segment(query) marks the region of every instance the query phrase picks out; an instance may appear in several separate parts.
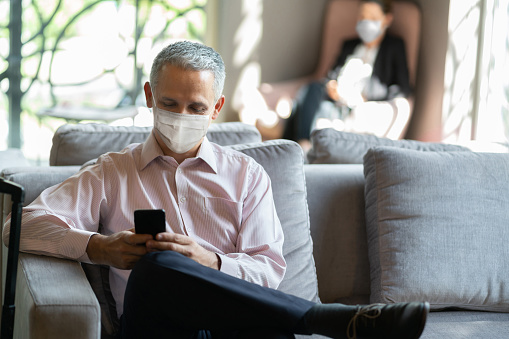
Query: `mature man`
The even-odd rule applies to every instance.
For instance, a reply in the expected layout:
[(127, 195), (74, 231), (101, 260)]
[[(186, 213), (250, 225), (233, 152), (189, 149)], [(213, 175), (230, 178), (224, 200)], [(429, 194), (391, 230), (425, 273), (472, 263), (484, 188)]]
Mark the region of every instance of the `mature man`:
[[(210, 143), (205, 136), (208, 127), (218, 116), (225, 102), (222, 92), (225, 75), (224, 64), (218, 53), (205, 45), (185, 41), (171, 44), (160, 52), (153, 63), (150, 79), (144, 86), (147, 105), (154, 110), (154, 129), (144, 144), (130, 145), (122, 151), (101, 156), (95, 165), (87, 167), (61, 184), (48, 189), (23, 211), (21, 250), (110, 266), (110, 284), (121, 322), (119, 336), (127, 338), (253, 338), (292, 338), (294, 333), (310, 334), (315, 333), (341, 338), (348, 336), (369, 337), (418, 338), (424, 326), (429, 306), (423, 303), (354, 307), (337, 304), (319, 305), (275, 290), (283, 278), (286, 266), (282, 253), (283, 233), (275, 210), (269, 178), (261, 166), (245, 155)], [(133, 233), (133, 210), (164, 208), (166, 212), (166, 231), (155, 236)], [(4, 239), (8, 239), (9, 221), (4, 227)]]

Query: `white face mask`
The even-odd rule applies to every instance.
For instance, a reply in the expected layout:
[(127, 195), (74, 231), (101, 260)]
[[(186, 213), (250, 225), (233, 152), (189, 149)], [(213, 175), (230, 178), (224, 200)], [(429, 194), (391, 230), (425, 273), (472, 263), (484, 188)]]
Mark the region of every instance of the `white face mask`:
[(359, 36), (364, 43), (369, 43), (373, 41), (381, 35), (382, 31), (382, 22), (374, 20), (362, 20), (357, 23), (356, 30)]
[(178, 154), (184, 153), (192, 149), (206, 135), (209, 124), (210, 115), (197, 115), (176, 113), (160, 109), (154, 105), (153, 109), (154, 119), (154, 126), (165, 144), (170, 150)]

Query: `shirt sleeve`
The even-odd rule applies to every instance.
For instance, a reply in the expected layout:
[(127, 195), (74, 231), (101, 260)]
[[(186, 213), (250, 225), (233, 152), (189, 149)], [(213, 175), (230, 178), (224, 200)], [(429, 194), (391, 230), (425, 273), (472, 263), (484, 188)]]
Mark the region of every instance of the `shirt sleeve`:
[[(102, 166), (99, 161), (98, 164), (88, 167), (61, 183), (44, 190), (39, 197), (23, 209), (21, 229), (20, 250), (26, 252), (37, 254), (47, 255), (86, 262), (90, 262), (86, 250), (90, 237), (98, 231), (100, 220), (100, 211), (104, 206), (106, 199)], [(3, 238), (7, 247), (10, 231), (10, 216), (3, 227)]]
[(244, 280), (272, 288), (277, 288), (282, 280), (286, 270), (286, 263), (283, 256), (283, 244), (284, 238), (282, 228), (275, 208), (270, 180), (267, 174), (259, 164), (253, 163), (248, 175), (247, 193), (243, 203), (242, 220), (237, 242), (237, 253), (219, 254), (221, 258), (221, 271)]

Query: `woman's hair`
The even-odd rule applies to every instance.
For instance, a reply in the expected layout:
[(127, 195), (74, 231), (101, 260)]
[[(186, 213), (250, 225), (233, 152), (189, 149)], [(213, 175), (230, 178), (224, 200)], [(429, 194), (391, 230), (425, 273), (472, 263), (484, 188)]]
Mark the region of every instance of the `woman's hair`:
[(225, 67), (221, 56), (213, 49), (200, 43), (185, 41), (181, 41), (169, 45), (162, 50), (156, 57), (153, 62), (150, 75), (150, 83), (153, 90), (156, 88), (159, 78), (159, 73), (163, 65), (168, 64), (188, 70), (199, 71), (211, 71), (214, 75), (214, 83), (213, 88), (216, 102), (220, 97), (223, 90), (225, 79)]
[(384, 13), (387, 14), (392, 12), (392, 0), (362, 0), (360, 1), (364, 3), (371, 2), (376, 3), (380, 5)]

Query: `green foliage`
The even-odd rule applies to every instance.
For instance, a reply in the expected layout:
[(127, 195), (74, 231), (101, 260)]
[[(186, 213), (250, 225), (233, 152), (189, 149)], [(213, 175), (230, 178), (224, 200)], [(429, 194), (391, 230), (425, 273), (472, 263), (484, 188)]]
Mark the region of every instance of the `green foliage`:
[[(23, 98), (22, 103), (23, 110), (27, 112), (35, 112), (44, 107), (63, 104), (115, 107), (124, 104), (134, 104), (142, 91), (142, 82), (148, 77), (146, 64), (151, 62), (150, 55), (158, 48), (176, 38), (202, 40), (206, 28), (206, 15), (204, 10), (207, 0), (23, 0), (22, 23), (14, 23), (22, 25), (22, 59), (21, 66)], [(0, 74), (4, 73), (8, 66), (9, 40), (9, 1), (0, 1)]]

